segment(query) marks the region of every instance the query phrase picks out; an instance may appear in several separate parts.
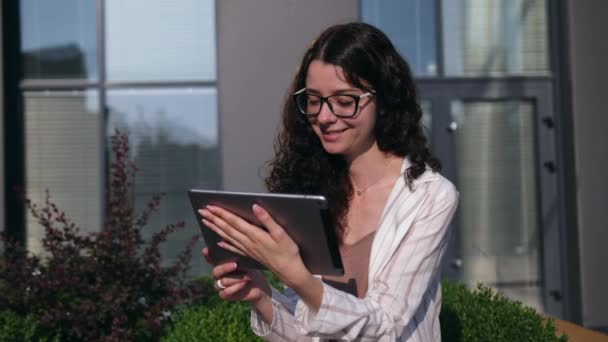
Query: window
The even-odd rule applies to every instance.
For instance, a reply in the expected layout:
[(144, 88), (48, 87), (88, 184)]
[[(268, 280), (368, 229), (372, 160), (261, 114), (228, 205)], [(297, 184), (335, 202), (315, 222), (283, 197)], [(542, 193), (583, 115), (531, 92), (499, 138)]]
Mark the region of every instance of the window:
[(398, 0), (383, 1), (361, 0), (362, 19), (385, 31), (411, 65), (416, 77), (422, 102), (428, 115), (426, 122), (432, 126), (432, 149), (444, 165), (443, 174), (454, 182), (461, 193), (460, 206), (453, 223), (456, 233), (448, 253), (444, 276), (474, 286), (477, 281), (495, 287), (511, 297), (552, 314), (561, 316), (562, 302), (548, 291), (562, 288), (558, 267), (560, 252), (559, 240), (542, 233), (563, 230), (558, 213), (552, 209), (559, 200), (557, 178), (547, 162), (556, 159), (553, 125), (543, 124), (554, 117), (551, 70), (548, 60), (549, 42), (548, 5), (546, 0)]
[(442, 5), (444, 67), (446, 76), (485, 76), (544, 75), (548, 73), (547, 32), (546, 4), (544, 0), (443, 0)]
[[(135, 182), (135, 199), (137, 208), (144, 206), (154, 193), (166, 193), (159, 212), (151, 217), (149, 234), (167, 224), (185, 220), (189, 228), (165, 244), (163, 253), (170, 258), (175, 256), (192, 235), (197, 234), (198, 226), (187, 199), (186, 190), (197, 185), (217, 189), (222, 185), (218, 134), (219, 124), (216, 84), (215, 2), (211, 0), (135, 0), (131, 1), (97, 0), (20, 0), (22, 58), (24, 73), (21, 89), (24, 97), (25, 155), (26, 191), (33, 200), (41, 201), (47, 188), (54, 199), (84, 231), (101, 228), (105, 192), (104, 181), (107, 174), (107, 137), (117, 128), (129, 134), (132, 155), (139, 167)], [(26, 221), (27, 247), (33, 251), (39, 250), (42, 231), (29, 217)]]
[(96, 80), (98, 76), (98, 60), (97, 55), (98, 49), (96, 35), (97, 23), (96, 2), (89, 0), (80, 1), (74, 0), (43, 1), (37, 0), (21, 0), (21, 40), (24, 74), (24, 79), (79, 79)]
[(395, 46), (402, 55), (406, 57), (414, 73), (418, 76), (437, 76), (436, 42), (436, 29), (435, 17), (436, 5), (434, 1), (424, 0), (385, 0), (381, 1), (363, 0), (361, 12), (363, 20), (381, 29), (388, 35)]
[[(50, 192), (51, 197), (83, 231), (91, 231), (99, 229), (103, 211), (103, 152), (102, 145), (103, 141), (100, 130), (102, 119), (99, 113), (99, 101), (97, 92), (90, 90), (54, 90), (52, 91), (25, 91), (24, 95), (25, 139), (25, 176), (26, 190), (29, 197), (38, 202), (44, 201), (46, 189)], [(27, 245), (30, 250), (39, 250), (42, 237), (44, 233), (43, 227), (33, 220), (28, 220), (26, 229)]]
[(176, 1), (158, 0), (154, 1), (140, 0), (123, 1), (119, 0), (106, 0), (105, 26), (107, 79), (111, 82), (121, 81), (125, 82), (164, 81), (208, 81), (212, 82), (216, 81), (215, 44), (215, 10), (213, 1), (185, 0)]

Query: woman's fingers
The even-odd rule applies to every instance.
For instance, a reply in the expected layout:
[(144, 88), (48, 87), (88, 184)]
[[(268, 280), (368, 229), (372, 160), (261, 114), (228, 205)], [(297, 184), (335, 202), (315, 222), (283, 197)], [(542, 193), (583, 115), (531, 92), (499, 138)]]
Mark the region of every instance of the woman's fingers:
[[(212, 269), (212, 277), (214, 280), (214, 286), (218, 291), (222, 292), (227, 290), (241, 283), (245, 283), (252, 278), (242, 271), (237, 271), (237, 267), (236, 263), (232, 262), (227, 262), (229, 263), (224, 263), (217, 266)], [(238, 289), (233, 289), (228, 293), (238, 291)]]
[(245, 242), (249, 240), (248, 236), (242, 232), (247, 229), (243, 227), (249, 225), (247, 222), (223, 209), (216, 207), (209, 206), (204, 209), (198, 211), (203, 217), (203, 223), (213, 230), (224, 239), (232, 243), (235, 240)]
[(213, 265), (214, 263), (211, 258), (209, 253), (210, 253), (208, 248), (206, 247), (205, 246), (202, 250), (202, 254), (205, 259), (207, 263)]
[(227, 225), (225, 221), (218, 217), (205, 210), (198, 211), (205, 217), (202, 221), (204, 225), (211, 229), (223, 239), (227, 241), (234, 246), (242, 250), (245, 249), (241, 241), (246, 241), (245, 239), (249, 240), (245, 235)]
[(235, 247), (229, 243), (224, 241), (220, 241), (222, 242), (218, 242), (217, 245), (222, 248), (237, 254), (244, 256), (246, 256), (246, 254), (241, 250)]
[(212, 278), (216, 280), (221, 278), (236, 270), (237, 266), (235, 262), (229, 262), (221, 264), (220, 264), (216, 266), (212, 269)]
[(218, 294), (222, 299), (238, 299), (236, 298), (232, 298), (235, 294), (242, 290), (247, 284), (247, 281), (240, 281), (240, 282), (232, 284), (233, 285), (225, 285), (224, 284), (225, 288), (220, 290)]
[(250, 272), (238, 270), (235, 262), (220, 264), (212, 269), (212, 276), (214, 280), (214, 287), (218, 292), (219, 297), (226, 300), (244, 300), (242, 290), (246, 288), (253, 280), (252, 276)]
[(284, 230), (273, 218), (264, 208), (257, 204), (252, 205), (252, 210), (257, 219), (267, 228), (269, 234), (274, 237), (277, 237), (278, 234), (284, 233)]
[(231, 287), (236, 284), (248, 281), (252, 279), (243, 272), (238, 271), (226, 275), (215, 280), (215, 285), (218, 290), (223, 290)]
[[(253, 225), (224, 209), (212, 206), (207, 206), (199, 211), (204, 218), (202, 222), (220, 236), (222, 240), (218, 246), (236, 254), (245, 255), (254, 259), (271, 269), (283, 269), (290, 264), (289, 260), (300, 258), (298, 246), (264, 208), (256, 204), (252, 208), (253, 213), (265, 229)], [(224, 288), (218, 284), (218, 288)]]
[[(258, 239), (260, 235), (266, 233), (258, 227), (251, 224), (240, 217), (220, 207), (212, 206), (207, 206), (205, 210), (206, 210), (222, 220), (215, 220), (214, 222), (227, 233), (235, 236), (232, 237), (239, 239), (244, 242), (253, 240), (254, 241)], [(224, 226), (220, 224), (224, 222)]]

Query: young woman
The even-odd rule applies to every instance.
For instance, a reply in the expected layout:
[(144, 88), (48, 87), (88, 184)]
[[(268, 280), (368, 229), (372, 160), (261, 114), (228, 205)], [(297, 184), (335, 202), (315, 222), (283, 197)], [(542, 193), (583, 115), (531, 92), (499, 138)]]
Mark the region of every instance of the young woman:
[(264, 209), (256, 205), (251, 209), (267, 230), (259, 229), (218, 206), (200, 209), (205, 224), (223, 237), (222, 247), (252, 257), (268, 267), (287, 287), (285, 294), (272, 289), (259, 271), (241, 270), (233, 263), (216, 264), (212, 272), (220, 297), (226, 300), (242, 300), (252, 304), (252, 331), (268, 340), (287, 341), (339, 340), (402, 341), (440, 341), (439, 313), (441, 304), (440, 264), (448, 242), (448, 226), (457, 204), (457, 192), (450, 182), (437, 173), (440, 169), (439, 161), (431, 156), (421, 124), (421, 112), (409, 67), (382, 32), (366, 23), (351, 23), (327, 28), (306, 52), (291, 86), (291, 95), (284, 106), (283, 127), (276, 142), (276, 155), (271, 164), (271, 172), (266, 182), (270, 192), (321, 194), (328, 198), (345, 268), (344, 277), (318, 277), (308, 272), (298, 252), (298, 247)]

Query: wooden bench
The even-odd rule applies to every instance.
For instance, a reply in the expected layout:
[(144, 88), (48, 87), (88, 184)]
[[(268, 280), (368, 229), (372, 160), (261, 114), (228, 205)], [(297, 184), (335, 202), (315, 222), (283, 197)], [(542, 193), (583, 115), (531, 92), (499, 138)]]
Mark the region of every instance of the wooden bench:
[(553, 318), (556, 328), (559, 333), (563, 333), (567, 335), (569, 339), (567, 340), (570, 342), (608, 342), (608, 335), (595, 331), (588, 329), (573, 323), (555, 318)]

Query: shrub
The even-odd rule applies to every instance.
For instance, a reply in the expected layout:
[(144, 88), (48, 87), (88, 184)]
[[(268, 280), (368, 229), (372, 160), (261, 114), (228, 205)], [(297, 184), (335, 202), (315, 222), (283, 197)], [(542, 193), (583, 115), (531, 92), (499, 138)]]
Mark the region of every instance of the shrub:
[[(51, 341), (44, 338), (40, 335), (38, 327), (34, 320), (30, 317), (22, 317), (10, 311), (2, 311), (0, 314), (0, 341), (9, 342), (13, 342), (30, 341), (34, 340), (39, 341)], [(59, 337), (52, 340), (53, 341), (59, 341)]]
[(205, 294), (212, 293), (212, 295), (199, 297), (202, 299), (191, 306), (183, 309), (175, 315), (174, 323), (169, 327), (165, 336), (162, 340), (166, 342), (183, 341), (262, 341), (254, 335), (250, 328), (250, 305), (242, 302), (228, 302), (219, 298), (215, 292), (211, 278), (204, 278), (199, 281), (199, 286)]
[(177, 313), (175, 324), (169, 328), (166, 335), (162, 340), (167, 342), (173, 341), (262, 341), (254, 335), (250, 328), (249, 318), (250, 306), (245, 303), (232, 303), (223, 301), (210, 305), (199, 305), (193, 306)]
[[(162, 340), (167, 342), (182, 341), (262, 341), (250, 329), (250, 305), (242, 302), (227, 302), (220, 298), (213, 286), (213, 279), (209, 277), (202, 277), (191, 285), (196, 295), (197, 301), (190, 306), (179, 311), (175, 316), (172, 324), (168, 327), (166, 336)], [(270, 272), (265, 272), (265, 276), (273, 287), (280, 290), (283, 286), (279, 279)]]
[(493, 341), (497, 342), (506, 341), (567, 341), (567, 337), (563, 335), (558, 337), (552, 321), (547, 319), (531, 308), (523, 306), (520, 302), (513, 301), (487, 287), (480, 285), (473, 292), (463, 285), (446, 282), (443, 285), (443, 301), (442, 310), (440, 315), (442, 340), (447, 342), (454, 341)]
[[(567, 336), (557, 336), (553, 322), (548, 320), (534, 310), (480, 285), (473, 292), (464, 286), (445, 282), (443, 286), (443, 304), (440, 316), (441, 324), (442, 342), (461, 341), (491, 341), (495, 342), (508, 341), (567, 341)], [(177, 313), (175, 322), (169, 329), (164, 341), (260, 341), (253, 334), (249, 326), (249, 305), (241, 303), (224, 302), (218, 296), (208, 296), (206, 300)], [(211, 280), (207, 279), (202, 282), (207, 287), (206, 293), (214, 292)]]
[(193, 238), (173, 265), (164, 266), (159, 247), (171, 233), (184, 227), (184, 223), (169, 224), (145, 242), (141, 230), (146, 226), (149, 216), (159, 208), (162, 195), (154, 196), (142, 212), (134, 210), (132, 183), (136, 172), (135, 164), (128, 158), (129, 149), (127, 136), (118, 132), (111, 139), (112, 159), (107, 200), (107, 211), (104, 225), (99, 232), (84, 234), (51, 200), (48, 191), (45, 202), (41, 205), (25, 200), (29, 211), (45, 230), (42, 242), (44, 252), (40, 256), (30, 255), (23, 247), (5, 239), (4, 261), (0, 263), (0, 310), (10, 310), (22, 317), (30, 317), (37, 322), (42, 332), (48, 336), (61, 335), (63, 341), (78, 340), (107, 340), (111, 341), (153, 339), (157, 338), (177, 305), (190, 298), (191, 291), (185, 285), (185, 274), (188, 268), (192, 249), (198, 237)]

